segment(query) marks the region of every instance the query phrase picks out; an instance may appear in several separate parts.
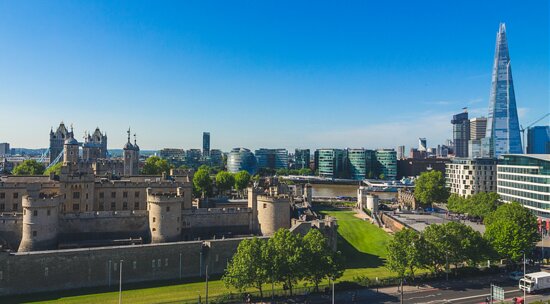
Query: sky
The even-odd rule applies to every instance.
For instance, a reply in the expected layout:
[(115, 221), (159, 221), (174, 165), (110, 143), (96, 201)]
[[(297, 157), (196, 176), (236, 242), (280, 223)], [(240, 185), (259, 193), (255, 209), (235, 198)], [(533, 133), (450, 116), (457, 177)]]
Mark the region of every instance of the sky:
[(108, 135), (109, 149), (121, 148), (126, 141), (126, 131), (130, 125), (142, 149), (181, 148), (201, 148), (203, 130), (211, 133), (211, 147), (227, 151), (234, 147), (261, 148), (394, 148), (399, 145), (416, 148), (419, 137), (427, 137), (429, 147), (433, 147), (452, 137), (451, 116), (468, 106), (471, 117), (487, 116), (496, 33), (500, 22), (506, 23), (520, 124), (526, 126), (550, 110), (550, 90), (549, 5), (547, 0), (517, 1), (439, 1), (158, 1), (0, 1), (0, 142), (10, 142), (12, 147), (40, 148), (49, 146), (49, 130), (62, 122), (73, 125), (77, 139), (98, 127)]

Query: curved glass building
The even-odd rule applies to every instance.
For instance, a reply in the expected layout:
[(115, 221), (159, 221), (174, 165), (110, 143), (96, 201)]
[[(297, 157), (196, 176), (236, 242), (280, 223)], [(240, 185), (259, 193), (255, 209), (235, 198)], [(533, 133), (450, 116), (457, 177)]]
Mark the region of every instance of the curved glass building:
[(245, 148), (235, 148), (228, 154), (227, 163), (227, 168), (229, 172), (234, 173), (244, 170), (252, 175), (257, 172), (257, 163), (256, 158), (253, 153), (249, 150)]

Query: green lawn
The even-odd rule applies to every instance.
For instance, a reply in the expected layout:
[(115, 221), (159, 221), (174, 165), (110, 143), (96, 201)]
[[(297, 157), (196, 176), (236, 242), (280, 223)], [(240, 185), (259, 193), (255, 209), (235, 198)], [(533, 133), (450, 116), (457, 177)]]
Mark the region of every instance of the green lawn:
[(321, 213), (336, 217), (338, 221), (338, 231), (339, 235), (338, 244), (338, 250), (341, 250), (346, 260), (345, 262), (346, 270), (340, 281), (349, 281), (358, 276), (367, 276), (374, 279), (375, 277), (384, 278), (392, 275), (391, 271), (384, 267), (385, 259), (387, 255), (386, 244), (390, 240), (391, 236), (381, 229), (367, 221), (362, 220), (354, 216), (355, 212), (351, 211), (322, 211)]
[[(338, 218), (338, 249), (344, 254), (346, 269), (343, 276), (339, 281), (349, 281), (358, 276), (367, 276), (372, 279), (376, 277), (383, 278), (392, 275), (384, 266), (386, 254), (386, 244), (391, 237), (381, 229), (370, 223), (356, 218), (353, 211), (322, 211), (322, 213)], [(196, 300), (199, 294), (204, 298), (205, 290), (204, 282), (196, 282), (182, 284), (144, 288), (139, 288), (148, 284), (141, 284), (133, 289), (123, 291), (122, 299), (124, 303), (165, 303)], [(87, 290), (90, 294), (78, 295), (79, 291), (66, 291), (44, 295), (34, 295), (10, 299), (0, 299), (2, 303), (8, 302), (19, 303), (23, 302), (32, 303), (99, 303), (103, 304), (118, 303), (118, 292), (93, 291)], [(209, 295), (213, 296), (225, 294), (231, 292), (220, 280), (214, 280), (209, 282)], [(267, 293), (270, 287), (266, 286)]]

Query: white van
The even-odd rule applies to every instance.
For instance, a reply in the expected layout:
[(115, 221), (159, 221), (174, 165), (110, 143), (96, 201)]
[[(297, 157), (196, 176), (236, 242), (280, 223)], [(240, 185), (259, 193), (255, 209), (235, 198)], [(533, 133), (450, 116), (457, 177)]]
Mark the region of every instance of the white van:
[(519, 289), (524, 290), (528, 293), (531, 293), (535, 291), (542, 290), (550, 288), (550, 273), (546, 272), (537, 272), (524, 275), (526, 277), (519, 280)]

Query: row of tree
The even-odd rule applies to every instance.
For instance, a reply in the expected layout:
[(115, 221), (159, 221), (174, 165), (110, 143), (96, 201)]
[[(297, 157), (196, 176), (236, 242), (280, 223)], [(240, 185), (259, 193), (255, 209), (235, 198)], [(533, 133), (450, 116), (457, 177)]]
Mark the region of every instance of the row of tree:
[(521, 261), (524, 253), (528, 256), (532, 254), (539, 237), (536, 218), (532, 213), (517, 203), (502, 204), (485, 218), (486, 230), (483, 236), (479, 232), (464, 224), (456, 222), (451, 222), (439, 225), (430, 225), (421, 234), (411, 229), (405, 229), (396, 233), (394, 237), (388, 244), (388, 252), (387, 265), (389, 269), (393, 271), (402, 279), (407, 276), (414, 277), (415, 271), (419, 269), (428, 269), (434, 272), (449, 271), (449, 264), (458, 267), (463, 264), (474, 266), (483, 261), (504, 258), (515, 263)]
[(251, 179), (251, 175), (246, 171), (241, 171), (234, 174), (226, 171), (219, 171), (215, 176), (209, 166), (201, 166), (193, 176), (193, 184), (196, 196), (207, 197), (212, 195), (214, 186), (215, 186), (219, 194), (224, 194), (233, 188), (240, 192), (247, 187)]
[(286, 229), (280, 229), (268, 240), (255, 238), (242, 240), (239, 245), (236, 253), (228, 265), (223, 280), (226, 285), (234, 287), (242, 292), (247, 288), (255, 288), (259, 290), (261, 296), (263, 296), (263, 285), (271, 283), (280, 283), (292, 293), (293, 287), (301, 280), (311, 282), (317, 290), (321, 282), (326, 279), (335, 279), (341, 277), (343, 270), (340, 253), (332, 251), (324, 235), (318, 229), (312, 229), (303, 238), (300, 234), (295, 234)]
[(452, 194), (447, 201), (447, 206), (448, 210), (459, 213), (466, 214), (483, 219), (487, 217), (496, 210), (501, 203), (500, 201), (500, 197), (497, 193), (493, 192), (486, 193), (480, 193), (472, 195), (467, 197), (463, 197), (456, 194)]
[(12, 171), (12, 175), (48, 175), (52, 173), (59, 175), (61, 170), (61, 163), (54, 165), (47, 169), (43, 164), (35, 160), (29, 159), (31, 160), (26, 160), (21, 163), (15, 167)]

